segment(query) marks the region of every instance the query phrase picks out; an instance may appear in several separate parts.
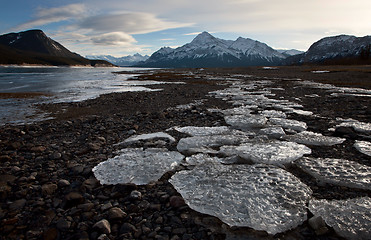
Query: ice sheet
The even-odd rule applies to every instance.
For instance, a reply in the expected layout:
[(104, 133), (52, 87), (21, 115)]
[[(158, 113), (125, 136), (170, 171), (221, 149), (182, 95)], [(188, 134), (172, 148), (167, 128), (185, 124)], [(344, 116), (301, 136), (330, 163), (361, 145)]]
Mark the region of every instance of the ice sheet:
[(325, 136), (319, 133), (316, 133), (308, 131), (304, 131), (297, 134), (284, 136), (283, 139), (307, 145), (324, 146), (330, 146), (343, 143), (346, 139), (344, 138), (335, 137)]
[(282, 166), (295, 160), (301, 158), (305, 154), (310, 154), (312, 150), (304, 145), (292, 142), (281, 141), (275, 140), (263, 142), (252, 142), (244, 143), (239, 146), (225, 146), (221, 147), (219, 152), (223, 155), (230, 156), (237, 155), (247, 161), (251, 161), (257, 163), (262, 163), (271, 164), (275, 165)]
[(357, 140), (354, 145), (355, 148), (362, 153), (367, 155), (370, 156), (371, 156), (371, 142), (363, 141), (359, 141)]
[(167, 142), (172, 143), (176, 141), (172, 136), (166, 133), (162, 132), (156, 132), (158, 133), (153, 133), (138, 135), (132, 136), (128, 138), (125, 140), (124, 141), (125, 144), (131, 144), (142, 141), (145, 141), (159, 139), (169, 141)]
[(177, 146), (177, 150), (182, 153), (188, 154), (201, 153), (216, 153), (215, 148), (219, 148), (220, 146), (227, 145), (237, 145), (244, 141), (248, 140), (248, 136), (242, 135), (244, 136), (232, 135), (211, 135), (209, 136), (199, 136), (184, 138), (180, 139)]
[(301, 168), (304, 171), (316, 178), (319, 184), (327, 183), (353, 188), (357, 188), (362, 189), (371, 190), (371, 167), (354, 162), (343, 159), (321, 158), (313, 158), (305, 157), (300, 159), (295, 162), (297, 166)]
[(114, 185), (115, 184), (134, 183), (138, 185), (144, 185), (149, 183), (149, 182), (158, 180), (161, 176), (175, 167), (183, 160), (184, 156), (178, 152), (165, 150), (167, 149), (152, 148), (144, 150), (140, 148), (128, 148), (123, 150), (121, 155), (112, 158), (100, 163), (92, 169), (95, 176), (100, 182), (102, 184)]
[(283, 126), (281, 127), (286, 128), (294, 130), (299, 132), (304, 131), (307, 129), (307, 126), (305, 122), (303, 122), (291, 119), (279, 118), (270, 118), (269, 121), (271, 124), (276, 125)]
[(259, 115), (234, 115), (230, 116), (225, 116), (224, 118), (226, 123), (232, 126), (233, 127), (244, 130), (251, 130), (251, 129), (264, 127), (266, 124), (268, 119), (266, 117)]
[(254, 165), (224, 165), (210, 161), (205, 161), (204, 164), (197, 166), (191, 171), (182, 171), (175, 174), (169, 181), (183, 197), (188, 205), (193, 209), (199, 212), (215, 216), (230, 226), (247, 227), (268, 232), (270, 234), (274, 234), (292, 229), (301, 224), (307, 219), (306, 205), (312, 193), (310, 189), (297, 178), (283, 169), (262, 164)]
[(331, 226), (339, 235), (347, 239), (369, 240), (371, 236), (371, 198), (367, 197), (358, 198), (345, 200), (329, 200), (323, 199), (319, 200), (315, 199), (310, 200), (308, 208), (314, 215), (319, 216), (323, 218), (327, 225)]

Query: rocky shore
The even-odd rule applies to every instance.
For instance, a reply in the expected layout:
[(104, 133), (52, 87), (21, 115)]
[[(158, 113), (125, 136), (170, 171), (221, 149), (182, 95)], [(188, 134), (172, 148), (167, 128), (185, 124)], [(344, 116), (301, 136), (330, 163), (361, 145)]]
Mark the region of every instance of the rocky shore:
[[(298, 79), (343, 87), (371, 89), (370, 72), (369, 67), (354, 67), (350, 68), (332, 67), (331, 71), (323, 73), (312, 72), (328, 69), (309, 67), (284, 67), (277, 69), (248, 68), (240, 69), (200, 69), (160, 70), (141, 74), (138, 79), (162, 80), (186, 83), (180, 84), (155, 85), (163, 91), (153, 92), (111, 93), (85, 102), (52, 104), (39, 106), (41, 110), (48, 112), (55, 119), (27, 125), (17, 126), (6, 125), (0, 128), (0, 239), (198, 239), (343, 239), (330, 227), (324, 232), (316, 232), (307, 221), (295, 229), (272, 236), (249, 228), (230, 228), (217, 218), (194, 211), (187, 206), (182, 197), (168, 181), (175, 171), (167, 173), (159, 180), (143, 186), (133, 184), (101, 185), (92, 172), (93, 166), (115, 156), (123, 146), (119, 144), (132, 135), (165, 131), (175, 126), (227, 126), (222, 113), (209, 109), (228, 109), (233, 107), (230, 102), (211, 96), (210, 92), (224, 89), (234, 84), (232, 78), (246, 82), (272, 80), (272, 98), (300, 102), (305, 111), (310, 111), (321, 117), (292, 113), (291, 118), (306, 122), (310, 131), (345, 138), (345, 142), (340, 145), (311, 147), (313, 157), (345, 158), (371, 167), (371, 157), (358, 152), (353, 146), (355, 140), (370, 140), (370, 135), (361, 134), (346, 126), (330, 131), (338, 119), (354, 119), (361, 122), (369, 122), (371, 114), (370, 96), (352, 94), (330, 95), (326, 89), (307, 85), (297, 86)], [(295, 166), (291, 166), (288, 170), (312, 189), (314, 198), (323, 199), (343, 199), (366, 196), (371, 197), (371, 191), (338, 186), (329, 184), (320, 186), (315, 179)], [(177, 141), (165, 146), (170, 150), (176, 150), (176, 143), (187, 134), (171, 130), (170, 133)], [(147, 143), (146, 147), (158, 147), (159, 143), (155, 141)]]

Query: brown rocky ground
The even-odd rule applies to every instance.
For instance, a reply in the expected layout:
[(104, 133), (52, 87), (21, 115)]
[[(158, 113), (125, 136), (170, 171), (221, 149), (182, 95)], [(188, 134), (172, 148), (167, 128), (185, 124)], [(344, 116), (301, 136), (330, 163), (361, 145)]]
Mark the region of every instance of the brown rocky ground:
[[(64, 103), (39, 106), (42, 110), (50, 112), (55, 119), (22, 126), (4, 126), (0, 128), (0, 239), (224, 239), (226, 227), (218, 219), (195, 212), (184, 204), (181, 197), (168, 182), (169, 174), (165, 175), (161, 180), (146, 186), (125, 185), (113, 186), (103, 186), (98, 183), (91, 170), (96, 164), (114, 156), (119, 147), (115, 145), (130, 136), (134, 131), (139, 134), (163, 131), (174, 126), (207, 126), (226, 125), (221, 114), (208, 112), (208, 108), (224, 109), (231, 107), (227, 102), (207, 96), (208, 92), (228, 87), (223, 80), (208, 80), (211, 76), (225, 79), (232, 75), (255, 75), (245, 80), (275, 79), (276, 87), (284, 87), (286, 91), (277, 91), (275, 97), (291, 100), (299, 97), (306, 110), (321, 114), (321, 119), (296, 115), (291, 117), (307, 122), (310, 130), (330, 135), (331, 120), (337, 117), (350, 118), (369, 123), (371, 117), (370, 99), (366, 97), (329, 97), (323, 89), (291, 88), (293, 82), (282, 78), (310, 80), (342, 86), (359, 87), (371, 89), (371, 66), (340, 66), (322, 67), (306, 66), (308, 67), (282, 67), (278, 69), (264, 70), (260, 68), (162, 70), (141, 75), (139, 79), (148, 79), (187, 82), (182, 85), (175, 84), (161, 85), (162, 92), (116, 93), (105, 95), (98, 98), (77, 103)], [(371, 158), (361, 155), (352, 148), (352, 141), (366, 139), (348, 128), (348, 130), (336, 133), (348, 139), (345, 143), (334, 147), (318, 147), (312, 150), (314, 156), (340, 157), (357, 161), (370, 166)], [(317, 236), (307, 222), (293, 230), (272, 236), (249, 229), (231, 229), (239, 236), (247, 236), (252, 239), (342, 239), (330, 229), (325, 235)], [(317, 186), (314, 179), (293, 167), (290, 171), (299, 177), (313, 189), (315, 198), (339, 199), (361, 196), (371, 196), (371, 192), (332, 186)], [(203, 99), (203, 104), (184, 109), (175, 109), (177, 105), (187, 104)], [(331, 70), (330, 73), (314, 74), (312, 70)], [(320, 98), (307, 98), (302, 96), (316, 93)], [(179, 140), (182, 136), (174, 132), (173, 135)]]

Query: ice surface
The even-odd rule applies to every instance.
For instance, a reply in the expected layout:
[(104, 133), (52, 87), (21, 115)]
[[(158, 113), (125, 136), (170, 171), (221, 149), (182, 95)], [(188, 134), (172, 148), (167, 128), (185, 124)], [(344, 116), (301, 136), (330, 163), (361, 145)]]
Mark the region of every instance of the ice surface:
[(109, 185), (129, 183), (134, 183), (138, 185), (144, 185), (149, 183), (149, 182), (158, 180), (162, 175), (171, 170), (181, 162), (184, 158), (184, 156), (178, 152), (173, 151), (169, 151), (165, 149), (151, 148), (144, 150), (140, 148), (128, 148), (123, 150), (121, 155), (112, 158), (100, 163), (92, 169), (95, 176), (100, 182), (102, 184), (109, 184)]
[(347, 239), (369, 240), (371, 236), (371, 198), (367, 197), (358, 198), (345, 200), (327, 200), (323, 199), (319, 200), (314, 199), (310, 200), (308, 208), (316, 216), (320, 216), (323, 218), (327, 225), (331, 226), (339, 235)]
[(218, 152), (214, 149), (224, 145), (237, 145), (244, 141), (248, 140), (248, 136), (244, 135), (240, 136), (236, 135), (212, 135), (208, 136), (197, 136), (185, 138), (180, 139), (177, 146), (177, 150), (182, 153), (190, 154), (199, 153), (215, 153)]
[(278, 125), (284, 127), (282, 128), (286, 128), (294, 130), (299, 132), (303, 131), (307, 129), (307, 126), (305, 122), (303, 122), (291, 119), (279, 118), (270, 118), (269, 121), (271, 123), (274, 125)]
[(303, 144), (307, 145), (324, 146), (330, 146), (343, 143), (346, 139), (344, 138), (335, 137), (325, 136), (319, 133), (316, 133), (308, 131), (304, 131), (294, 135), (289, 135), (283, 136), (283, 139), (290, 141), (292, 141)]
[(176, 141), (172, 136), (166, 133), (162, 132), (156, 132), (158, 133), (153, 133), (138, 135), (132, 136), (123, 141), (127, 144), (132, 144), (137, 142), (144, 141), (159, 139), (169, 141), (167, 142), (172, 143)]
[(174, 131), (175, 130), (179, 132), (185, 133), (192, 136), (196, 136), (215, 135), (221, 135), (231, 133), (231, 129), (230, 128), (226, 126), (214, 127), (199, 127), (191, 126), (187, 126), (185, 127), (174, 127)]
[(316, 178), (319, 184), (328, 183), (346, 187), (362, 189), (371, 190), (371, 167), (354, 162), (343, 159), (321, 158), (312, 158), (306, 157), (295, 161), (296, 165), (309, 174)]
[(354, 145), (355, 148), (362, 153), (367, 155), (370, 156), (371, 156), (371, 142), (363, 141), (356, 141)]
[(273, 127), (264, 128), (259, 130), (259, 134), (267, 135), (270, 138), (280, 138), (280, 137), (285, 135), (285, 133), (282, 127), (277, 127), (273, 126)]
[(368, 134), (371, 134), (371, 123), (367, 123), (356, 121), (358, 120), (349, 119), (347, 120), (346, 120), (340, 124), (336, 126), (336, 128), (341, 127), (352, 127), (355, 131)]
[(266, 117), (271, 117), (282, 118), (286, 118), (286, 114), (284, 112), (275, 110), (264, 110), (263, 112), (262, 110), (262, 115)]
[(313, 112), (304, 110), (296, 109), (292, 109), (292, 112), (299, 115), (309, 116), (313, 115)]
[(295, 227), (303, 223), (307, 219), (306, 205), (312, 193), (310, 189), (297, 178), (285, 170), (272, 166), (262, 164), (252, 165), (223, 165), (215, 162), (205, 160), (203, 164), (196, 166), (192, 171), (182, 171), (175, 174), (169, 181), (181, 195), (189, 206), (193, 209), (199, 212), (215, 216), (230, 226), (247, 227), (268, 232), (270, 234), (274, 234), (286, 231)]
[(281, 141), (275, 140), (270, 141), (262, 142), (252, 142), (244, 143), (239, 146), (224, 146), (220, 148), (220, 153), (227, 156), (237, 155), (245, 160), (250, 161), (257, 163), (263, 163), (276, 165), (281, 166), (296, 160), (296, 159), (300, 158), (305, 154), (310, 154), (312, 150), (304, 145), (292, 142)]
[(258, 115), (234, 115), (230, 116), (225, 116), (224, 118), (226, 123), (232, 126), (233, 127), (243, 130), (249, 130), (251, 129), (264, 127), (266, 124), (268, 119), (266, 117)]

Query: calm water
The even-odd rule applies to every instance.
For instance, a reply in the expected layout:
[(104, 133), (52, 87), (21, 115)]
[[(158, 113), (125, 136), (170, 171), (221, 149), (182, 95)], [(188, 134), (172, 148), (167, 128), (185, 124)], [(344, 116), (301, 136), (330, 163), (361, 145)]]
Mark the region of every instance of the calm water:
[(133, 74), (115, 74), (112, 72), (123, 71), (129, 71), (140, 70), (133, 68), (79, 68), (57, 67), (0, 67), (0, 93), (16, 93), (33, 92), (44, 93), (48, 96), (26, 99), (17, 99), (13, 98), (5, 99), (0, 99), (0, 126), (9, 123), (18, 124), (40, 120), (47, 117), (35, 109), (35, 104), (47, 102), (62, 102), (81, 101), (92, 98), (98, 97), (99, 95), (114, 92), (137, 91), (152, 91), (145, 86), (157, 84), (159, 82), (149, 81), (142, 82), (136, 81), (129, 81), (128, 78), (136, 76)]

